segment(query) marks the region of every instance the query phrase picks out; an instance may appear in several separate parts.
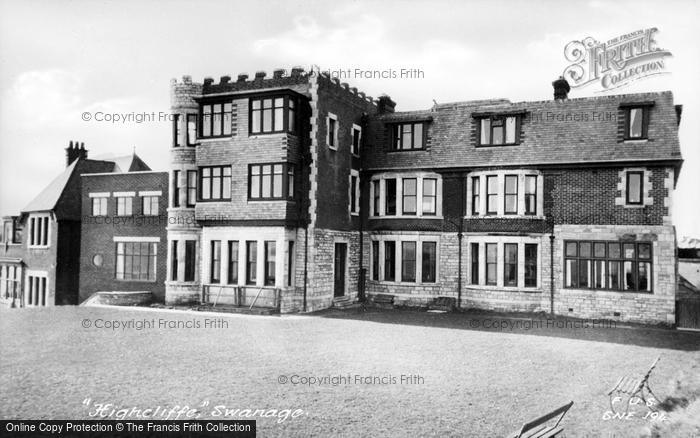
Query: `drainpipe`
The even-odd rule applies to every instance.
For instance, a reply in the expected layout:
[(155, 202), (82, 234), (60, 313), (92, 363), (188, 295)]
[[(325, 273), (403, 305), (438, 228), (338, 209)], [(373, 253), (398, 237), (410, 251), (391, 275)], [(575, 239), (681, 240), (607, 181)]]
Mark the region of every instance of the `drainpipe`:
[(550, 241), (550, 313), (554, 316), (554, 243), (555, 237), (553, 233), (549, 235)]
[(307, 293), (308, 271), (308, 223), (304, 226), (305, 236), (305, 241), (304, 264), (304, 275), (303, 296), (303, 312), (307, 312)]
[(461, 217), (460, 219), (458, 236), (458, 246), (459, 244), (458, 251), (458, 291), (457, 310), (461, 309), (462, 293), (462, 241), (463, 237), (462, 226), (463, 222)]

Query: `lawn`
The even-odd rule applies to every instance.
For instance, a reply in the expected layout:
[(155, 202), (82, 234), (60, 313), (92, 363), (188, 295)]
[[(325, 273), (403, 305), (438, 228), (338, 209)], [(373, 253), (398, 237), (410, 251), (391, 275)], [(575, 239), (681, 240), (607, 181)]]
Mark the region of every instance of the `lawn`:
[[(327, 312), (302, 316), (221, 316), (165, 311), (77, 307), (0, 310), (0, 416), (4, 419), (87, 419), (96, 403), (110, 403), (125, 408), (196, 406), (204, 419), (212, 418), (213, 406), (220, 405), (235, 409), (301, 409), (304, 414), (279, 423), (273, 418), (258, 419), (259, 436), (503, 436), (530, 420), (573, 399), (574, 405), (563, 422), (567, 436), (642, 436), (652, 423), (637, 417), (630, 420), (602, 420), (610, 401), (605, 394), (621, 375), (645, 370), (659, 353), (662, 357), (649, 383), (660, 399), (671, 396), (700, 372), (700, 334), (641, 328), (492, 328), (493, 321), (517, 321), (489, 314), (434, 314), (410, 311)], [(155, 328), (115, 330), (94, 327), (100, 321), (155, 321)], [(350, 376), (350, 383), (312, 385), (280, 383), (280, 376), (293, 379)], [(205, 321), (221, 317), (229, 327), (204, 328)], [(192, 328), (157, 327), (160, 319), (175, 325), (189, 324)], [(418, 376), (402, 385), (401, 376)], [(366, 383), (367, 377), (384, 381)], [(87, 318), (92, 328), (81, 327)]]

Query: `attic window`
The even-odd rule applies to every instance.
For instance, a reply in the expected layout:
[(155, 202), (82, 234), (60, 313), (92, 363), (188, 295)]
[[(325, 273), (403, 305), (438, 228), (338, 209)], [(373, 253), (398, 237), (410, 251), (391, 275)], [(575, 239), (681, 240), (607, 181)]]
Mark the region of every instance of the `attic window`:
[(648, 138), (648, 129), (650, 108), (655, 104), (652, 102), (642, 102), (640, 103), (624, 103), (620, 105), (620, 109), (623, 111), (624, 117), (624, 140), (643, 140)]
[(482, 117), (478, 118), (478, 146), (493, 146), (514, 145), (519, 144), (520, 132), (520, 119), (518, 115), (499, 116)]
[(410, 123), (397, 123), (392, 126), (391, 137), (392, 150), (420, 150), (425, 148), (425, 131), (423, 122)]

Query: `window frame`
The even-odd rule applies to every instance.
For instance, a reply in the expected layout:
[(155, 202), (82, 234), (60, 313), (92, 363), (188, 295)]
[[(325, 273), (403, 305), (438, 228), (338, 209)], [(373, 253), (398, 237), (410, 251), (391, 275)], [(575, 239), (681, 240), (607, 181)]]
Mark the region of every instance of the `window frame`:
[[(233, 134), (232, 124), (233, 120), (232, 116), (233, 112), (233, 101), (230, 97), (226, 99), (219, 99), (200, 102), (198, 118), (198, 140), (205, 139), (210, 139), (231, 137)], [(208, 122), (209, 128), (209, 134), (205, 136), (205, 125), (204, 108), (207, 107), (211, 107), (211, 110)], [(215, 118), (216, 113), (221, 115), (221, 119), (219, 128), (221, 133), (214, 136)], [(214, 107), (217, 105), (221, 105), (221, 112), (219, 113), (214, 112)], [(228, 113), (226, 111), (226, 105), (230, 105)], [(228, 133), (224, 128), (228, 126)], [(226, 119), (229, 123), (226, 126)]]
[[(134, 216), (133, 207), (133, 199), (135, 195), (128, 196), (126, 195), (115, 195), (115, 208), (116, 216), (121, 217), (125, 217)], [(120, 201), (124, 200), (123, 201), (123, 208), (128, 211), (120, 212)]]
[[(196, 146), (198, 142), (199, 124), (199, 115), (196, 113), (188, 113), (186, 116), (186, 145), (189, 147)], [(190, 134), (191, 132), (190, 127), (191, 119), (194, 119), (193, 130), (194, 134), (192, 137)]]
[[(626, 205), (644, 205), (644, 180), (645, 172), (642, 170), (629, 170), (625, 172), (625, 186), (626, 190), (625, 195), (625, 201)], [(631, 175), (639, 176), (639, 201), (637, 202), (631, 200), (630, 197), (631, 192), (630, 188), (631, 182), (630, 177)]]
[[(158, 216), (159, 214), (160, 195), (145, 195), (141, 197), (141, 210), (143, 216)], [(153, 211), (155, 206), (155, 212)], [(146, 207), (150, 207), (147, 209)]]
[(349, 179), (349, 212), (351, 216), (359, 216), (360, 212), (360, 180), (359, 171), (351, 168)]
[[(351, 127), (351, 156), (359, 157), (361, 153), (362, 129), (362, 127), (358, 125), (353, 123)], [(356, 138), (356, 132), (359, 133)], [(357, 142), (355, 141), (357, 137)]]
[[(427, 123), (424, 121), (408, 121), (404, 122), (390, 123), (390, 143), (389, 152), (398, 152), (421, 151), (426, 149), (427, 133)], [(409, 148), (403, 148), (405, 126), (410, 126), (410, 132), (411, 138)], [(416, 125), (421, 125), (420, 142), (420, 147), (416, 147)]]
[(172, 126), (172, 130), (173, 140), (172, 145), (175, 149), (176, 148), (181, 146), (180, 139), (181, 130), (180, 129), (180, 114), (173, 114)]
[[(279, 134), (282, 133), (298, 134), (299, 124), (299, 98), (291, 94), (277, 93), (252, 96), (248, 100), (248, 131), (249, 137), (263, 135)], [(265, 112), (264, 101), (271, 100), (270, 115), (270, 130), (264, 130), (265, 122)], [(275, 129), (278, 108), (282, 115), (281, 129)], [(259, 125), (258, 130), (254, 131), (254, 113), (259, 111)], [(282, 106), (276, 106), (277, 99), (282, 99)], [(259, 102), (259, 108), (254, 108), (256, 102)]]
[[(239, 270), (240, 262), (239, 264), (240, 254), (240, 244), (239, 240), (227, 240), (227, 284), (232, 285), (238, 285), (240, 280), (239, 277)], [(235, 252), (235, 259), (233, 256)]]
[[(628, 141), (641, 140), (648, 140), (648, 131), (649, 115), (650, 105), (633, 105), (627, 105), (623, 107), (625, 116), (624, 131), (624, 140)], [(631, 136), (631, 115), (633, 110), (641, 110), (641, 131), (639, 136)]]
[[(505, 174), (503, 178), (503, 215), (518, 215), (519, 193), (519, 178), (517, 174)], [(508, 197), (512, 197), (515, 196), (515, 211), (508, 211)], [(508, 179), (515, 179), (515, 193), (508, 193)]]
[(221, 253), (221, 240), (210, 240), (209, 279), (209, 283), (214, 284), (220, 284), (222, 279), (221, 278), (221, 264), (222, 260)]
[[(295, 164), (284, 162), (268, 162), (266, 163), (250, 163), (248, 166), (248, 176), (247, 181), (248, 185), (247, 196), (247, 200), (252, 202), (259, 201), (273, 201), (294, 200), (294, 194), (293, 192), (294, 188), (293, 184), (295, 171)], [(270, 166), (270, 197), (262, 196), (263, 180), (263, 175), (268, 175), (263, 173), (264, 166)], [(259, 168), (259, 173), (257, 174), (259, 181), (259, 189), (260, 197), (253, 197), (253, 168)], [(275, 188), (275, 175), (281, 175), (281, 196), (277, 197), (274, 196)], [(281, 174), (275, 173), (275, 166), (282, 166)], [(290, 178), (292, 183), (290, 188)]]
[[(476, 125), (476, 147), (492, 147), (515, 146), (520, 144), (520, 139), (522, 134), (521, 129), (521, 122), (522, 114), (494, 114), (492, 115), (483, 115), (474, 117)], [(493, 143), (494, 122), (502, 123), (503, 143)], [(507, 140), (507, 118), (514, 118), (514, 141), (510, 143)], [(484, 128), (483, 123), (488, 120), (489, 122), (489, 134), (488, 143), (482, 142), (482, 132)]]
[[(654, 294), (654, 276), (653, 241), (598, 240), (581, 240), (565, 239), (562, 252), (563, 258), (563, 289), (574, 290), (582, 290), (607, 291), (621, 293), (631, 293)], [(632, 263), (635, 289), (625, 289), (625, 266), (627, 262)], [(647, 275), (647, 281), (648, 289), (640, 290), (639, 284), (640, 263), (646, 263), (650, 266)], [(605, 283), (604, 287), (596, 287), (596, 271), (598, 265), (594, 262), (602, 262), (604, 267)], [(567, 285), (569, 274), (569, 260), (576, 261), (576, 276), (574, 285)], [(580, 275), (581, 271), (581, 261), (590, 262), (586, 264), (587, 276), (592, 280), (585, 286), (581, 286)], [(617, 266), (617, 288), (611, 287), (612, 282), (610, 266)], [(625, 245), (634, 245), (634, 257), (625, 257)], [(590, 255), (581, 255), (581, 243), (590, 244)], [(605, 246), (605, 252), (603, 256), (596, 256), (595, 250), (596, 244)], [(647, 258), (640, 256), (640, 246), (647, 246), (649, 251)], [(576, 255), (569, 255), (567, 251), (569, 244), (575, 244)], [(611, 255), (610, 247), (617, 247), (620, 252), (617, 256)]]
[[(96, 217), (104, 217), (108, 216), (108, 202), (109, 196), (95, 196), (90, 198), (91, 200), (91, 216)], [(99, 202), (99, 209), (98, 213), (95, 212), (96, 202)]]
[[(197, 169), (198, 177), (197, 202), (225, 202), (231, 200), (232, 165), (218, 165), (216, 166), (201, 166)], [(215, 178), (219, 179), (219, 192), (220, 196), (217, 198), (213, 198), (213, 191)], [(209, 180), (209, 198), (203, 198), (204, 186), (204, 179)], [(213, 174), (214, 169), (220, 169), (220, 175), (216, 178)], [(228, 186), (228, 197), (224, 197), (224, 188)], [(209, 176), (205, 177), (203, 170), (209, 169)], [(225, 176), (225, 169), (229, 169), (229, 175)], [(228, 185), (225, 183), (228, 178)]]
[[(191, 208), (195, 207), (197, 201), (198, 195), (198, 170), (186, 170), (185, 193), (185, 205), (187, 208)], [(192, 186), (191, 183), (191, 175), (194, 175), (194, 180)]]
[[(158, 242), (154, 241), (146, 241), (134, 240), (132, 241), (124, 240), (115, 242), (114, 277), (115, 281), (136, 282), (144, 282), (153, 283), (157, 282), (157, 270)], [(138, 266), (142, 266), (142, 258), (147, 257), (147, 272), (148, 278), (133, 278), (134, 274), (133, 270), (135, 257), (138, 257), (139, 262)], [(127, 279), (126, 265), (127, 267), (127, 257), (131, 257), (131, 265), (132, 269)], [(141, 253), (142, 245), (145, 244), (149, 251), (145, 255)], [(122, 278), (119, 277), (120, 255), (122, 258)], [(135, 251), (135, 245), (139, 246), (138, 255)], [(123, 253), (120, 254), (120, 244), (123, 248)], [(128, 253), (127, 248), (131, 247), (131, 253)]]
[[(336, 151), (338, 150), (339, 132), (339, 123), (337, 115), (329, 112), (326, 117), (326, 142), (328, 149)], [(333, 128), (331, 133), (331, 119), (333, 122)]]

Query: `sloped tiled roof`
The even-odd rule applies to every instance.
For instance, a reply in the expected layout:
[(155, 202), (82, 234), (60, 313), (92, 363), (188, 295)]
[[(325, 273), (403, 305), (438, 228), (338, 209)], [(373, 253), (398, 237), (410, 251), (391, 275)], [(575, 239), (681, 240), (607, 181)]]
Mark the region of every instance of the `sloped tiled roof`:
[(43, 211), (50, 211), (55, 210), (71, 181), (77, 179), (79, 185), (79, 176), (82, 174), (93, 173), (112, 172), (121, 173), (137, 171), (151, 171), (150, 167), (135, 154), (125, 156), (117, 157), (107, 160), (79, 159), (74, 160), (67, 168), (50, 183), (30, 202), (20, 211), (24, 213)]
[[(578, 163), (595, 162), (681, 160), (678, 138), (677, 115), (671, 92), (659, 92), (513, 103), (503, 100), (464, 102), (436, 105), (432, 110), (389, 114), (373, 118), (370, 123), (366, 163), (369, 169), (397, 169), (423, 167), (441, 168)], [(476, 116), (489, 113), (523, 113), (520, 145), (511, 146), (476, 147)], [(429, 149), (421, 151), (387, 153), (388, 133), (386, 122), (409, 120), (413, 116), (422, 118), (428, 115), (432, 117), (427, 129)], [(645, 142), (622, 142), (618, 136), (621, 103), (654, 103), (650, 113), (648, 133), (649, 140)]]

